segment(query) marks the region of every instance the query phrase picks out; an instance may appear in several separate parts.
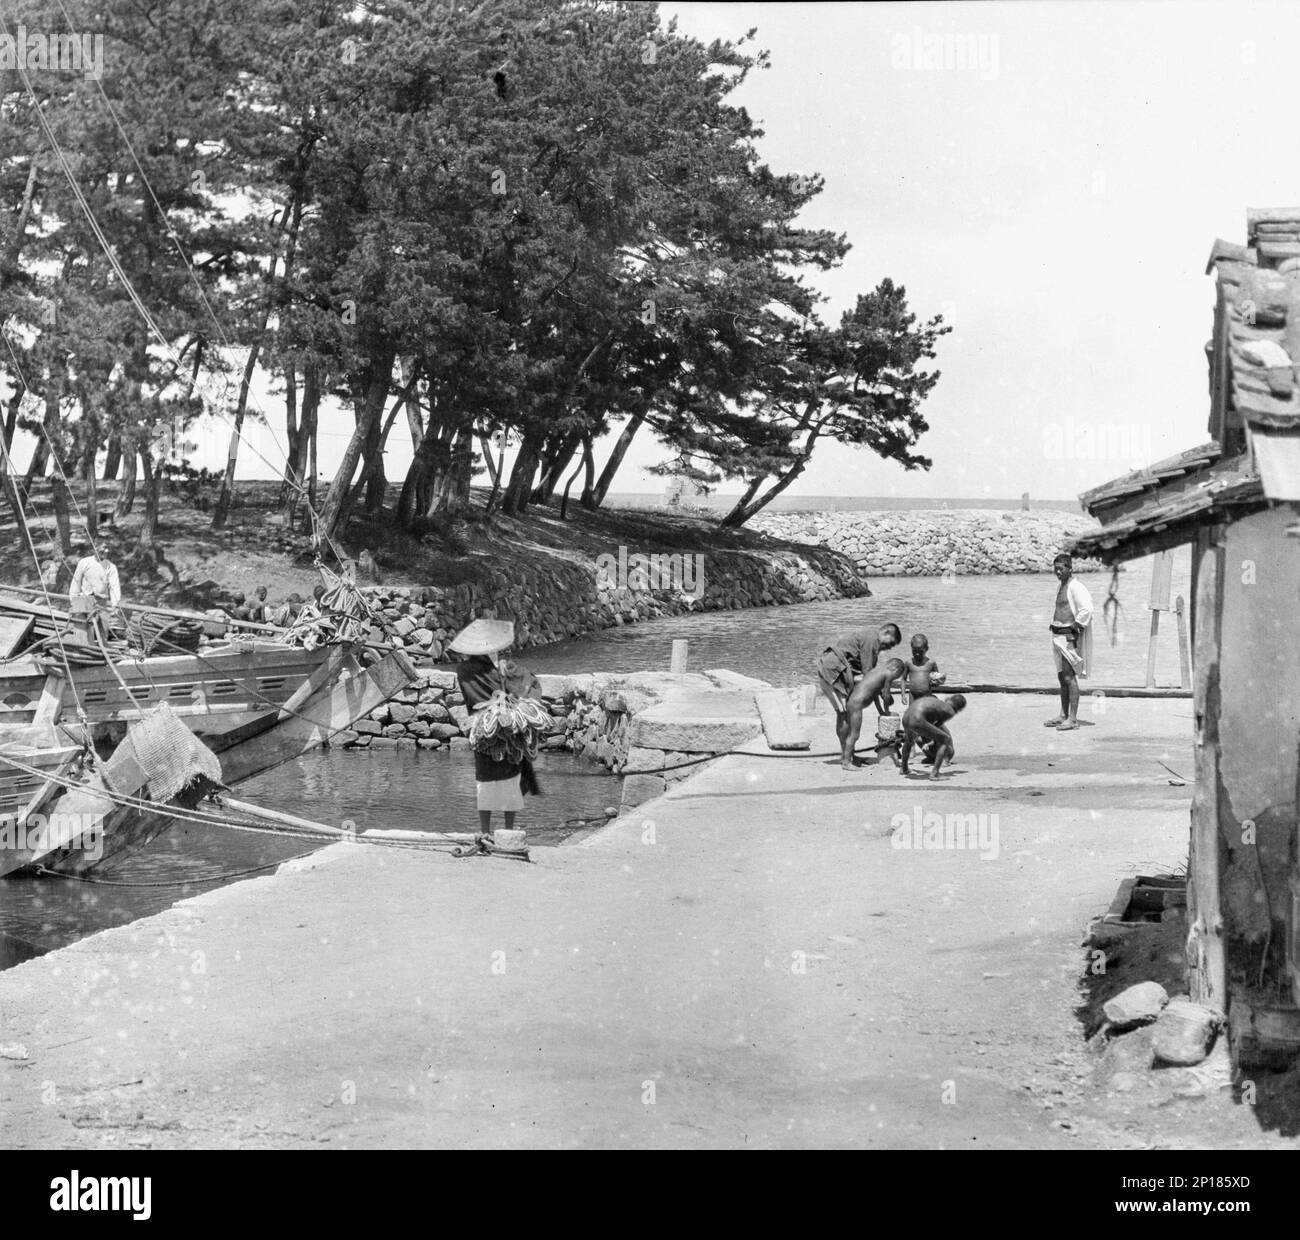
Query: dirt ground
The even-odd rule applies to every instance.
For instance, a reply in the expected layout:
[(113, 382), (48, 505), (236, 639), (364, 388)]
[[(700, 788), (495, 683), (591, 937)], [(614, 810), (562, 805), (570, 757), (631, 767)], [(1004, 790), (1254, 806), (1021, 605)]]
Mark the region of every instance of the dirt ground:
[[(977, 695), (955, 728), (960, 755), (948, 780), (905, 779), (890, 764), (843, 773), (835, 760), (731, 756), (576, 845), (533, 850), (533, 864), (336, 846), (278, 876), (239, 883), (0, 974), (0, 1043), (26, 1057), (0, 1059), (0, 1142), (15, 1147), (599, 1147), (1214, 1148), (1294, 1145), (1278, 1101), (1242, 1107), (1227, 1092), (1196, 1098), (1109, 1093), (1095, 1083), (1096, 1056), (1084, 1042), (1084, 935), (1127, 875), (1173, 871), (1186, 861), (1189, 793), (1159, 764), (1190, 772), (1190, 704), (1179, 701), (1107, 701), (1106, 713), (1071, 735), (1043, 730), (1047, 698)], [(896, 847), (908, 824), (951, 813), (984, 816), (980, 849)], [(832, 749), (829, 716), (810, 716), (814, 752)]]
[[(453, 584), (476, 579), (485, 565), (507, 568), (514, 563), (534, 568), (549, 556), (590, 565), (595, 555), (622, 544), (663, 551), (786, 546), (747, 530), (721, 530), (715, 520), (693, 515), (618, 509), (585, 510), (571, 502), (561, 522), (558, 506), (533, 506), (522, 519), (486, 514), (487, 491), (475, 488), (467, 520), (450, 531), (430, 530), (418, 538), (397, 526), (391, 517), (398, 490), (389, 487), (387, 514), (379, 519), (354, 518), (340, 544), (355, 559), (367, 548), (374, 554), (386, 584)], [(276, 519), (277, 482), (241, 482), (227, 526), (218, 532), (210, 527), (215, 488), (181, 484), (162, 495), (157, 536), (164, 557), (189, 586), (209, 580), (230, 591), (249, 594), (264, 583), (273, 604), (295, 593), (308, 598), (320, 578), (312, 566), (311, 542), (304, 532), (290, 530)], [(100, 539), (122, 570), (123, 594), (136, 601), (186, 603), (188, 591), (174, 587), (166, 570), (157, 576), (134, 572), (130, 567), (139, 536), (142, 502), (118, 525), (107, 520), (117, 499), (117, 483), (99, 483)], [(30, 548), (20, 536), (9, 506), (0, 502), (0, 582), (38, 585)], [(50, 559), (57, 542), (49, 482), (34, 485), (28, 516), (40, 560)], [(71, 514), (75, 544), (86, 498), (79, 494)]]

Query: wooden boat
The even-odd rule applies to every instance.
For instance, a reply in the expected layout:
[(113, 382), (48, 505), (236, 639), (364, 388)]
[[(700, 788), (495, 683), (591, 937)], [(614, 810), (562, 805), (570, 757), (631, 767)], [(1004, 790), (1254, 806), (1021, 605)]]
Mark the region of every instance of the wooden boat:
[[(77, 875), (145, 845), (169, 825), (172, 818), (132, 801), (190, 807), (215, 787), (233, 785), (297, 757), (364, 716), (416, 679), (416, 669), (401, 649), (386, 649), (376, 658), (361, 641), (340, 641), (311, 648), (288, 644), (280, 634), (238, 635), (191, 653), (107, 657), (101, 642), (99, 663), (72, 616), (5, 594), (0, 586), (0, 620), (33, 621), (0, 668), (0, 876), (34, 866)], [(39, 631), (58, 633), (61, 654), (39, 652)], [(175, 788), (168, 766), (179, 763), (186, 778)]]

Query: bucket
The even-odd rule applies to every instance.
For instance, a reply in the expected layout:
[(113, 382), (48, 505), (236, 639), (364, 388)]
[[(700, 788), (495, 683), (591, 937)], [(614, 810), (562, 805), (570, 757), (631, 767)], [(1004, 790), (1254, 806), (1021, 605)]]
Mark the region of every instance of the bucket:
[(879, 717), (878, 738), (883, 741), (895, 740), (902, 732), (902, 717), (898, 714), (887, 714)]

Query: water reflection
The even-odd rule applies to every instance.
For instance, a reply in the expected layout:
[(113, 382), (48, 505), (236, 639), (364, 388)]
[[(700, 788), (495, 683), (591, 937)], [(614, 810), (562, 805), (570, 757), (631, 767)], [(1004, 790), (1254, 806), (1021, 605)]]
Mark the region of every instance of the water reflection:
[[(299, 839), (218, 828), (207, 824), (176, 823), (144, 850), (95, 875), (107, 881), (91, 884), (55, 877), (0, 879), (0, 968), (6, 968), (92, 934), (161, 911), (177, 901), (223, 884), (196, 882), (200, 878), (279, 862), (311, 850)], [(239, 786), (238, 797), (336, 826), (350, 818), (360, 832), (369, 828), (476, 831), (473, 765), (468, 749), (453, 751), (317, 751)], [(542, 754), (537, 766), (544, 797), (527, 799), (518, 824), (527, 827), (532, 846), (555, 845), (572, 835), (568, 820), (601, 818), (605, 806), (617, 805), (621, 795), (619, 781), (572, 754)], [(161, 887), (112, 886), (116, 883), (167, 883)]]

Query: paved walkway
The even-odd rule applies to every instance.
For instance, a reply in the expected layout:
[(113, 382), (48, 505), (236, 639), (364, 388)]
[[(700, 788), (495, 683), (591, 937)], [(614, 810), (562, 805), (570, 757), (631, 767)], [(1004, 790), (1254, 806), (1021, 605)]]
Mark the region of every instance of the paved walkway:
[[(959, 753), (950, 778), (906, 780), (890, 765), (843, 773), (834, 759), (729, 758), (579, 844), (533, 851), (534, 865), (336, 846), (287, 873), (236, 884), (0, 974), (0, 1044), (26, 1046), (27, 1060), (0, 1059), (0, 1142), (7, 1146), (698, 1147), (895, 1146), (964, 1148), (1079, 1146), (1054, 1107), (1087, 1069), (1074, 1014), (1084, 929), (1129, 874), (1176, 867), (1186, 859), (1191, 703), (1112, 700), (1094, 725), (1060, 736), (1040, 725), (1053, 709), (1047, 698), (977, 696), (954, 727)], [(984, 815), (986, 849), (900, 849), (890, 841), (895, 825), (936, 814)], [(810, 717), (814, 751), (834, 748), (829, 716)]]

